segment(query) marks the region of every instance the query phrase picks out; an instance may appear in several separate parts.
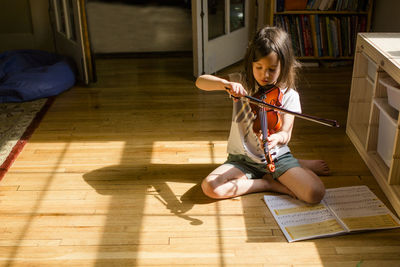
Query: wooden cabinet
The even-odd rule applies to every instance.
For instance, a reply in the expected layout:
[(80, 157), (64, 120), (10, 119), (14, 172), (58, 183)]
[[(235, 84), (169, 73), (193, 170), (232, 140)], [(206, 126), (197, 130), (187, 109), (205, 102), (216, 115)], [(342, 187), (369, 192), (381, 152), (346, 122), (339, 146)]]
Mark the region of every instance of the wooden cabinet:
[[(360, 1), (356, 0), (340, 1), (326, 1), (272, 0), (267, 1), (267, 24), (274, 25), (284, 28), (290, 35), (292, 40), (292, 44), (295, 54), (298, 59), (319, 59), (323, 60), (330, 59), (352, 59), (354, 55), (356, 38), (357, 32), (366, 32), (370, 31), (373, 0)], [(303, 6), (300, 5), (303, 1)]]
[(399, 113), (400, 105), (400, 33), (359, 33), (357, 39), (349, 105), (346, 132), (389, 200), (398, 214), (400, 214), (400, 121)]

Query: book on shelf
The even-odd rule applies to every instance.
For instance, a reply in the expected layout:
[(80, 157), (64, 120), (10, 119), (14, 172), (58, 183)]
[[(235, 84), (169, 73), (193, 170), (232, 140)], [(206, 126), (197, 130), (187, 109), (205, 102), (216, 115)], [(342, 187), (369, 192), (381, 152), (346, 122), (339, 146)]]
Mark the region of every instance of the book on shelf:
[(317, 51), (315, 52), (320, 58), (323, 54), (323, 37), (321, 36), (320, 25), (319, 17), (314, 15), (310, 16), (313, 17), (310, 19), (314, 22), (312, 24), (313, 28), (313, 32), (314, 30), (316, 34), (313, 36), (315, 36), (316, 48)]
[(325, 21), (326, 29), (322, 29), (326, 31), (327, 35), (327, 44), (328, 56), (333, 56), (333, 49), (332, 34), (332, 30), (330, 20), (328, 16), (325, 16)]
[(290, 242), (332, 236), (364, 231), (400, 228), (400, 221), (378, 198), (366, 185), (361, 186), (355, 186), (327, 189), (324, 198), (319, 204), (312, 205), (285, 195), (265, 195), (264, 200), (286, 238)]
[(288, 15), (275, 15), (273, 24), (284, 29), (290, 34), (294, 50), (296, 56), (301, 57), (349, 57), (353, 56), (354, 52), (356, 37), (357, 33), (367, 31), (367, 15), (343, 15), (337, 16), (321, 14), (311, 14)]
[(370, 1), (368, 0), (275, 0), (276, 12), (293, 11), (298, 10), (307, 10), (326, 11), (330, 10), (339, 11), (352, 11), (354, 12), (367, 11), (369, 7)]
[(317, 31), (315, 17), (314, 15), (310, 15), (309, 19), (310, 25), (310, 33), (312, 40), (312, 44), (313, 48), (312, 55), (319, 56), (318, 45), (318, 39), (319, 34)]
[(306, 9), (308, 0), (284, 0), (284, 10), (302, 10)]
[(275, 5), (275, 11), (278, 12), (282, 12), (285, 10), (284, 3), (285, 5), (285, 1), (283, 0), (276, 0)]
[(327, 56), (328, 54), (328, 43), (327, 39), (326, 30), (324, 30), (326, 26), (325, 23), (325, 19), (322, 17), (316, 16), (316, 17), (319, 22), (319, 28), (317, 29), (320, 33), (321, 43), (320, 41), (321, 49), (321, 56)]

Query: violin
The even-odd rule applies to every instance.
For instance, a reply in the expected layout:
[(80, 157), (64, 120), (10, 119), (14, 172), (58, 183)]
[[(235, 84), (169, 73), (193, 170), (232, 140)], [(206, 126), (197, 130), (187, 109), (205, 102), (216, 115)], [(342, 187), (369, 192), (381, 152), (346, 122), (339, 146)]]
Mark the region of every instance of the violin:
[[(269, 85), (260, 87), (257, 93), (253, 96), (243, 96), (249, 100), (252, 111), (255, 116), (255, 120), (253, 122), (253, 131), (258, 135), (262, 134), (262, 147), (267, 163), (267, 169), (271, 172), (275, 172), (275, 166), (267, 144), (267, 139), (269, 135), (279, 131), (282, 125), (282, 119), (278, 111), (279, 111), (293, 115), (297, 117), (328, 126), (333, 127), (340, 127), (336, 120), (325, 119), (288, 110), (281, 107), (282, 104), (283, 94), (279, 88), (273, 85)], [(240, 97), (231, 96), (238, 100)], [(229, 92), (229, 88), (225, 89)]]
[[(260, 87), (259, 91), (254, 95), (254, 97), (266, 103), (279, 107), (282, 105), (283, 94), (279, 88), (274, 86), (269, 87)], [(269, 132), (272, 134), (280, 130), (282, 124), (282, 120), (280, 114), (272, 109), (262, 108), (255, 104), (250, 103), (250, 106), (254, 114), (257, 116), (257, 113), (261, 112), (266, 113), (266, 117), (268, 124), (267, 122)], [(260, 121), (256, 119), (254, 122), (253, 127), (254, 132), (258, 132), (261, 128)]]
[[(267, 109), (254, 104), (250, 103), (250, 106), (255, 117), (253, 124), (253, 131), (258, 135), (262, 135), (261, 141), (261, 145), (266, 161), (268, 170), (271, 172), (275, 172), (275, 166), (270, 152), (267, 144), (268, 140), (267, 139), (269, 135), (279, 131), (282, 125), (282, 120), (280, 114), (276, 111), (272, 109)], [(281, 91), (278, 87), (272, 86), (267, 87), (260, 87), (257, 93), (254, 97), (264, 102), (278, 107), (282, 105), (282, 101), (283, 95)]]

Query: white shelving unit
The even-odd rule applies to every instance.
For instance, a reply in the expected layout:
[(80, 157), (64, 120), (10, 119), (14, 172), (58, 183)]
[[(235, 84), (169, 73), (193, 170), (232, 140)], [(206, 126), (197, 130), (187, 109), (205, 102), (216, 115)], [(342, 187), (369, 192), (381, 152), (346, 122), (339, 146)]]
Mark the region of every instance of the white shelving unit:
[(400, 216), (400, 118), (399, 114), (400, 104), (400, 33), (360, 33), (357, 37), (356, 50), (352, 80), (346, 132), (396, 211)]

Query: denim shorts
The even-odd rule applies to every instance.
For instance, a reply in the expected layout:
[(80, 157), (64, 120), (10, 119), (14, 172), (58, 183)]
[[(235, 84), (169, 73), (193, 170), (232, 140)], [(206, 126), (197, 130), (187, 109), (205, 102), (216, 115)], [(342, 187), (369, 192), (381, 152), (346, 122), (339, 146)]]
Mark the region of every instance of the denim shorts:
[[(232, 165), (240, 170), (250, 179), (258, 179), (262, 178), (265, 174), (270, 173), (266, 168), (265, 164), (256, 163), (247, 156), (243, 155), (237, 155), (229, 154), (227, 161), (223, 164), (228, 164)], [(296, 167), (300, 167), (298, 160), (289, 152), (280, 156), (274, 161), (275, 165), (275, 172), (271, 173), (273, 179), (277, 179), (279, 177), (284, 173), (291, 168)]]

